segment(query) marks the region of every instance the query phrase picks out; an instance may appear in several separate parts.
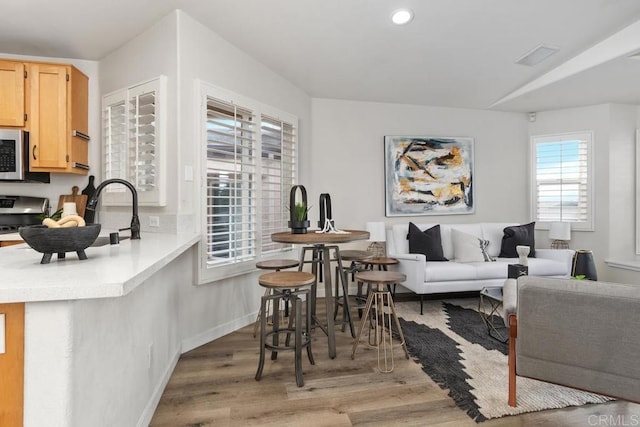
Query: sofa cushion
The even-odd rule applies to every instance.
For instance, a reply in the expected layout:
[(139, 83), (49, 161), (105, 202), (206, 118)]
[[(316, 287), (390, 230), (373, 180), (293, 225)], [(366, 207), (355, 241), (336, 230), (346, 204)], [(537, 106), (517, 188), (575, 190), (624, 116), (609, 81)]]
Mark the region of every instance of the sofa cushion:
[(409, 253), (417, 253), (424, 254), (427, 261), (449, 261), (445, 256), (444, 258), (441, 240), (440, 225), (437, 225), (426, 230), (422, 231), (414, 224), (410, 221), (407, 238), (409, 241)]
[(452, 239), (454, 250), (454, 257), (456, 262), (466, 263), (469, 262), (481, 262), (485, 261), (482, 244), (483, 240), (478, 237), (461, 231), (457, 229), (452, 229)]
[(530, 248), (529, 257), (535, 257), (535, 222), (531, 222), (531, 223), (523, 225), (505, 227), (504, 231), (504, 235), (502, 239), (501, 251), (499, 256), (509, 258), (517, 258), (516, 246), (520, 245), (529, 246)]
[(443, 262), (427, 262), (426, 265), (425, 282), (432, 282), (459, 281), (473, 280), (477, 280), (476, 271), (476, 267), (471, 263)]

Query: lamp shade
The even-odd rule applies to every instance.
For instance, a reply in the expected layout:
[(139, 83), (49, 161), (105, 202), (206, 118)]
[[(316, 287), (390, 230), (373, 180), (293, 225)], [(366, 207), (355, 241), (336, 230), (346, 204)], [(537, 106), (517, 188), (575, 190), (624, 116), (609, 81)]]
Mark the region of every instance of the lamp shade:
[(366, 229), (370, 235), (368, 240), (374, 242), (386, 242), (386, 231), (384, 222), (366, 222)]
[(571, 232), (570, 223), (566, 222), (551, 222), (549, 230), (549, 239), (554, 240), (558, 240), (569, 241), (571, 238)]

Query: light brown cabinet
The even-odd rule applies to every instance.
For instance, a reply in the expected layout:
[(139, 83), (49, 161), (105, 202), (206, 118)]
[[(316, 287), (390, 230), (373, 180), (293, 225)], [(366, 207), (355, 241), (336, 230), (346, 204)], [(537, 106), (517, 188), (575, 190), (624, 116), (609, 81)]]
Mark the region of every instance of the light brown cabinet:
[(0, 126), (22, 127), (29, 132), (29, 157), (30, 171), (36, 172), (68, 173), (86, 175), (88, 171), (88, 77), (71, 65), (62, 64), (0, 60)]
[(24, 337), (25, 303), (12, 303), (10, 304), (0, 304), (0, 321), (4, 322), (4, 346), (5, 352), (0, 354), (0, 384), (3, 384), (0, 388), (0, 426), (23, 426), (24, 390)]
[(88, 167), (88, 77), (72, 66), (54, 64), (30, 63), (28, 67), (28, 116), (30, 170), (36, 172), (60, 172), (87, 175)]
[(25, 63), (5, 60), (0, 60), (0, 126), (20, 127), (24, 126), (25, 122)]
[(0, 248), (10, 246), (20, 244), (25, 242), (21, 240), (17, 240), (13, 241), (0, 241)]

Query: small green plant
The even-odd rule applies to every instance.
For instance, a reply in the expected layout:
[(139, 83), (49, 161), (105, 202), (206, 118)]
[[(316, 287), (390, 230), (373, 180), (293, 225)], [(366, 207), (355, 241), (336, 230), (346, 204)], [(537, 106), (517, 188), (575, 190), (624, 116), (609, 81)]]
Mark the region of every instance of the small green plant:
[(300, 202), (295, 204), (293, 213), (294, 215), (294, 219), (297, 221), (304, 221), (310, 208), (308, 207), (303, 203)]
[(47, 218), (51, 218), (53, 220), (57, 221), (61, 219), (61, 217), (63, 210), (64, 209), (60, 208), (51, 215), (50, 216), (44, 213), (41, 214), (36, 217), (41, 221)]
[(572, 279), (579, 280), (584, 280), (586, 279), (586, 275), (581, 274), (579, 275), (573, 276)]

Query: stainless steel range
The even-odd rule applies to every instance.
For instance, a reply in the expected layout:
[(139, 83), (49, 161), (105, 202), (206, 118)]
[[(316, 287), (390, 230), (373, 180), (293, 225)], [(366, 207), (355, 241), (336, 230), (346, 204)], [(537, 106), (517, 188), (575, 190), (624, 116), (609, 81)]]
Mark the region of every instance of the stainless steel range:
[(21, 196), (0, 196), (0, 234), (4, 234), (17, 232), (19, 227), (23, 226), (39, 224), (41, 223), (40, 215), (47, 213), (49, 209), (49, 202), (48, 198)]

